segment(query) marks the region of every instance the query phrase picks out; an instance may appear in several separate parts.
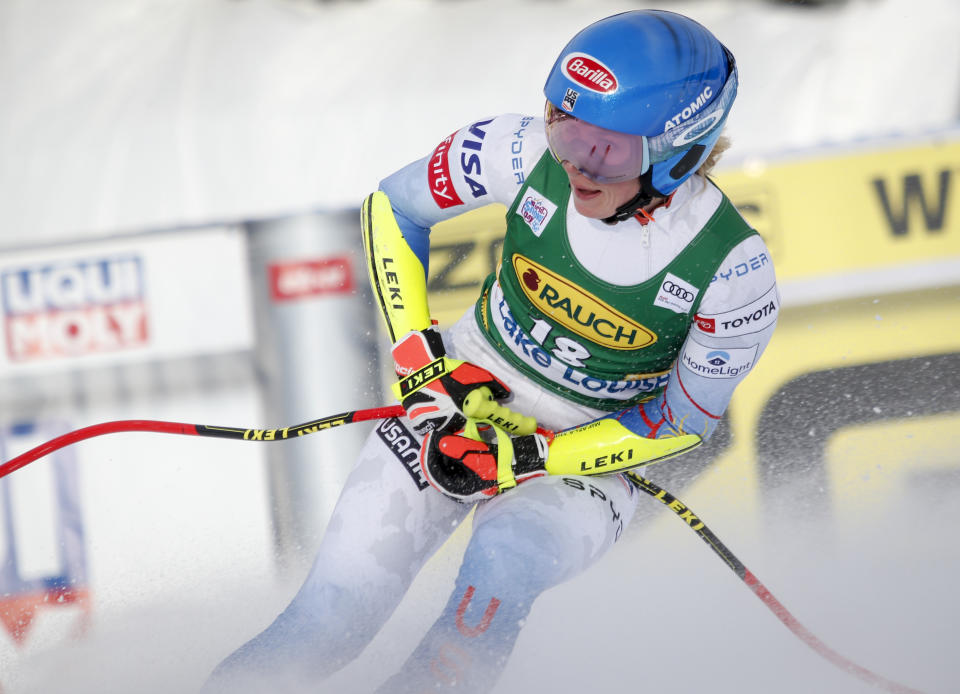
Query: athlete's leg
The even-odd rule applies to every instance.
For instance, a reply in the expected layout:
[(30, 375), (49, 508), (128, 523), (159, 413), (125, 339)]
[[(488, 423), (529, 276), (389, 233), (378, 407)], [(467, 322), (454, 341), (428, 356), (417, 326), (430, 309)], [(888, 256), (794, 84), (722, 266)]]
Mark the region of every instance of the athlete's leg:
[(254, 682), (270, 683), (274, 690), (304, 682), (314, 682), (336, 671), (358, 655), (389, 618), (420, 569), (470, 510), (427, 486), (418, 468), (419, 439), (414, 438), (405, 419), (380, 422), (366, 443), (336, 505), (309, 575), (290, 604), (267, 629), (240, 648), (219, 665), (208, 683), (208, 691), (230, 691), (234, 685), (242, 685), (239, 691), (248, 691)]
[(392, 694), (448, 691), (483, 693), (493, 687), (510, 654), (522, 625), (536, 597), (546, 589), (566, 581), (596, 562), (614, 543), (634, 513), (638, 493), (620, 477), (551, 477), (534, 479), (478, 507), (473, 531), (452, 595), (440, 617), (404, 665), (379, 691)]

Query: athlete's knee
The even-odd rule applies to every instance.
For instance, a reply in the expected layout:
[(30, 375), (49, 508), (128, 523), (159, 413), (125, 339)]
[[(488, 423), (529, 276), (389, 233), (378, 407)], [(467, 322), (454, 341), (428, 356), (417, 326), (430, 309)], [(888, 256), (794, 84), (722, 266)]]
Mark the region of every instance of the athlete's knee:
[(326, 584), (307, 591), (302, 590), (267, 628), (235, 652), (218, 667), (213, 679), (225, 676), (272, 676), (285, 671), (290, 678), (312, 678), (323, 677), (337, 670), (355, 658), (379, 630), (382, 621), (373, 610), (366, 609), (364, 601), (352, 591), (330, 584)]
[(379, 630), (386, 618), (376, 599), (360, 594), (357, 590), (328, 583), (321, 586), (314, 586), (309, 591), (302, 589), (275, 622), (275, 626), (284, 633), (289, 641), (299, 640), (303, 643), (299, 649), (307, 653), (331, 653), (335, 660), (351, 659), (357, 655)]
[(562, 531), (534, 510), (516, 510), (499, 514), (476, 525), (466, 551), (460, 575), (476, 582), (486, 582), (498, 592), (513, 591), (536, 594), (564, 580), (568, 572), (567, 561), (569, 555), (564, 546), (568, 540)]

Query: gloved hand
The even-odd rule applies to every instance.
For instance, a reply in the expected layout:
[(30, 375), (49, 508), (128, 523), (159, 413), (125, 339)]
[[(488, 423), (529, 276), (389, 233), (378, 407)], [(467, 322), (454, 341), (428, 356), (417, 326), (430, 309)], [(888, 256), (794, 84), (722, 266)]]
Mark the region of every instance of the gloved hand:
[(547, 437), (540, 433), (513, 438), (497, 427), (492, 428), (496, 435), (496, 444), (480, 439), (475, 426), (471, 420), (464, 435), (442, 430), (429, 433), (423, 443), (421, 450), (421, 469), (431, 485), (448, 496), (464, 503), (471, 503), (492, 497), (527, 480), (547, 474), (545, 468), (548, 446)]
[(444, 431), (431, 433), (424, 441), (421, 450), (421, 468), (431, 485), (447, 495), (464, 502), (472, 502), (493, 496), (526, 480), (546, 474), (557, 475), (605, 475), (622, 473), (631, 469), (664, 461), (690, 451), (701, 443), (700, 437), (691, 433), (660, 439), (648, 439), (629, 430), (613, 417), (605, 417), (558, 433), (538, 428), (534, 434), (512, 438), (500, 428), (492, 427), (496, 435), (496, 443), (482, 440), (474, 421), (469, 419), (464, 435)]
[(471, 363), (448, 358), (439, 333), (433, 328), (409, 332), (394, 345), (392, 352), (398, 376), (401, 380), (393, 387), (416, 431), (421, 434), (437, 430), (460, 431), (467, 424), (467, 417), (494, 424), (511, 433), (518, 434), (532, 433), (536, 428), (536, 420), (512, 412), (496, 402), (510, 396), (510, 390), (505, 384), (486, 370)]

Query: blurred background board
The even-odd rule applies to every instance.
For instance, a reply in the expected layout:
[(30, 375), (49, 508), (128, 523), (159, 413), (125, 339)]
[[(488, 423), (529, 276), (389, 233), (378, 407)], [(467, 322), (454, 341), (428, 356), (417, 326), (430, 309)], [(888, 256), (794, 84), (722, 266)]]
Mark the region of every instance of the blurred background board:
[[(386, 174), (430, 152), (450, 131), (503, 111), (541, 115), (543, 80), (559, 49), (582, 25), (633, 6), (604, 1), (410, 0), (94, 0), (6, 0), (0, 4), (0, 224), (0, 456), (5, 460), (55, 434), (104, 420), (138, 418), (265, 428), (389, 402), (381, 354), (386, 342), (367, 294), (359, 240), (358, 205)], [(809, 628), (853, 660), (929, 692), (955, 692), (960, 675), (951, 646), (960, 606), (952, 596), (960, 561), (953, 537), (960, 487), (960, 58), (960, 5), (953, 0), (697, 1), (660, 3), (707, 24), (736, 54), (743, 84), (727, 128), (734, 143), (715, 174), (718, 182), (767, 242), (772, 256), (720, 272), (744, 273), (773, 261), (785, 303), (775, 337), (755, 373), (739, 388), (723, 427), (706, 447), (649, 474), (690, 506)], [(297, 589), (367, 425), (357, 425), (282, 444), (254, 444), (130, 433), (84, 442), (0, 481), (0, 685), (6, 693), (193, 691), (220, 658), (266, 625)], [(541, 597), (497, 691), (581, 691), (587, 687), (791, 692), (871, 690), (822, 661), (785, 630), (690, 531), (651, 500), (610, 556), (578, 579)], [(471, 305), (481, 279), (496, 268), (504, 208), (492, 206), (439, 226), (433, 232), (430, 286), (434, 316), (448, 324)], [(330, 681), (341, 691), (370, 691), (412, 650), (451, 584), (466, 528), (429, 565), (405, 604), (364, 656)]]

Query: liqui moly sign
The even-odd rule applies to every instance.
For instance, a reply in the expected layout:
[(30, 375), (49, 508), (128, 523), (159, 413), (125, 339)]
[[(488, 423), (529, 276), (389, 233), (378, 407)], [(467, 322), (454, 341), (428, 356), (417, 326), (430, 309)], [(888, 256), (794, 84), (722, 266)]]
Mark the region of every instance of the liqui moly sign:
[(587, 89), (604, 94), (608, 94), (616, 91), (618, 87), (617, 79), (609, 68), (597, 59), (584, 53), (572, 53), (564, 56), (562, 63), (562, 70), (565, 76), (573, 82)]
[(0, 273), (0, 283), (6, 330), (6, 347), (9, 360), (15, 362), (75, 356), (134, 348), (147, 343), (149, 333), (141, 258), (137, 254), (60, 262), (37, 266), (3, 269)]

